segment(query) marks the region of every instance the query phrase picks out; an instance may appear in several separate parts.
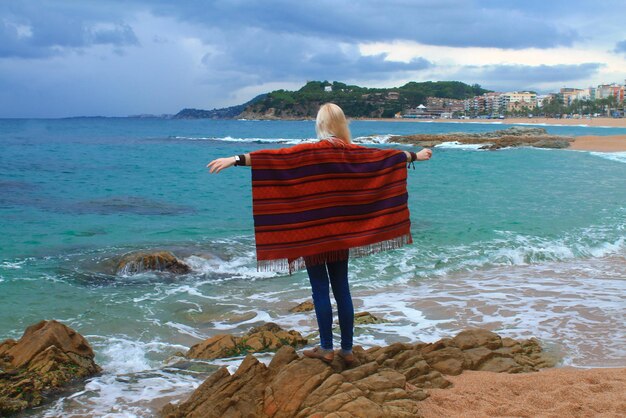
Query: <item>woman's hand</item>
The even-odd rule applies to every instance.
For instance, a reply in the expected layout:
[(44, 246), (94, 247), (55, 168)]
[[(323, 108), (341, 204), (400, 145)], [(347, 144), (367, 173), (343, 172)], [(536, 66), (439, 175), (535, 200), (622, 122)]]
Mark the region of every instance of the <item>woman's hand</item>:
[(430, 159), (432, 155), (432, 150), (428, 149), (427, 147), (416, 153), (416, 160), (419, 161), (425, 161)]
[(224, 169), (233, 166), (235, 163), (235, 157), (226, 157), (224, 158), (219, 158), (214, 160), (207, 164), (207, 168), (210, 168), (210, 173), (218, 173)]

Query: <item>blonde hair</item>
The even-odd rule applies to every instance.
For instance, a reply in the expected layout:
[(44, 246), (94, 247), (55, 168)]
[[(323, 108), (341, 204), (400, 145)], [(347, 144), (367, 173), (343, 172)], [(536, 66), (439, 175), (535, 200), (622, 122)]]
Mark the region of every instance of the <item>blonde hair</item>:
[(318, 139), (324, 139), (334, 137), (338, 138), (347, 143), (351, 143), (351, 135), (346, 118), (342, 109), (334, 103), (326, 103), (321, 106), (317, 114), (316, 121), (316, 131)]

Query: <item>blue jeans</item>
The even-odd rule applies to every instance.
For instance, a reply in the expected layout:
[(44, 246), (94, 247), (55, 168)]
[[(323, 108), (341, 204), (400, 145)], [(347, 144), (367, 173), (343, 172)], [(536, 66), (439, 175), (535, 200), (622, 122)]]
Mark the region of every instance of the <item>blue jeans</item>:
[(311, 266), (307, 265), (307, 270), (312, 288), (312, 294), (320, 336), (320, 347), (329, 350), (333, 348), (332, 323), (332, 311), (329, 293), (329, 281), (332, 288), (334, 297), (337, 304), (339, 322), (341, 333), (341, 349), (346, 350), (352, 350), (353, 340), (354, 312), (348, 281), (348, 260), (343, 261), (331, 262)]

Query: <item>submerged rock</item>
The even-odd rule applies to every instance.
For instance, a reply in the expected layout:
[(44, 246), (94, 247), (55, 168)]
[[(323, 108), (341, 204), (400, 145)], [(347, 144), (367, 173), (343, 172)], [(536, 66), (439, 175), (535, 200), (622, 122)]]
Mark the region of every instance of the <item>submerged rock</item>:
[(260, 417), (299, 417), (320, 416), (419, 417), (419, 401), (427, 398), (427, 388), (445, 388), (452, 385), (441, 373), (457, 374), (467, 369), (503, 372), (524, 372), (554, 365), (554, 361), (542, 352), (537, 340), (516, 341), (482, 329), (465, 330), (453, 338), (446, 338), (431, 344), (419, 343), (414, 344), (396, 343), (386, 347), (374, 347), (367, 350), (355, 347), (355, 363), (349, 368), (338, 355), (330, 365), (318, 360), (298, 356), (293, 347), (283, 345), (267, 367), (249, 354), (232, 376), (224, 366), (207, 379), (186, 401), (176, 405), (169, 404), (163, 410), (163, 415), (170, 418), (187, 417), (253, 416)]
[(375, 316), (369, 312), (365, 311), (366, 312), (359, 312), (354, 315), (354, 321), (355, 325), (359, 325), (376, 324), (384, 323), (389, 322), (381, 318)]
[(185, 274), (191, 271), (190, 266), (177, 258), (169, 251), (148, 252), (137, 252), (124, 255), (117, 265), (116, 274), (130, 275), (148, 271), (164, 271), (179, 274)]
[(312, 301), (305, 301), (289, 309), (289, 312), (294, 313), (313, 311), (315, 309), (314, 305)]
[(574, 139), (571, 137), (552, 135), (548, 134), (544, 128), (524, 127), (518, 127), (514, 126), (507, 129), (489, 132), (473, 133), (425, 134), (421, 134), (402, 136), (391, 136), (389, 142), (412, 144), (427, 147), (432, 147), (447, 142), (457, 142), (463, 144), (484, 144), (480, 149), (496, 150), (501, 148), (526, 146), (542, 148), (567, 148)]
[(22, 337), (17, 341), (10, 339), (0, 343), (0, 375), (0, 415), (16, 413), (26, 408), (39, 405), (45, 401), (47, 395), (59, 390), (71, 383), (99, 372), (100, 368), (94, 361), (94, 353), (85, 338), (70, 328), (53, 320), (40, 322), (27, 328)]
[(307, 340), (300, 335), (296, 330), (285, 331), (277, 325), (273, 323), (267, 323), (261, 326), (253, 328), (243, 337), (238, 337), (226, 334), (221, 334), (217, 335), (191, 347), (185, 356), (189, 358), (206, 359), (212, 359), (239, 356), (249, 353), (260, 352), (275, 351), (281, 347), (287, 345), (295, 347), (303, 346), (307, 344)]

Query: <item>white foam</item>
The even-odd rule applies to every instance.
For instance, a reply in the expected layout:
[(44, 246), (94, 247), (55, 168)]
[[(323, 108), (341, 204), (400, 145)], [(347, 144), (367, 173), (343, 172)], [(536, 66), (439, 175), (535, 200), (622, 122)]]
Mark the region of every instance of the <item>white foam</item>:
[(274, 277), (279, 274), (275, 272), (269, 272), (257, 271), (255, 261), (255, 253), (253, 249), (248, 249), (244, 253), (229, 260), (224, 260), (217, 258), (208, 259), (196, 256), (191, 256), (184, 259), (194, 271), (207, 274), (218, 274), (227, 275), (231, 278), (242, 278), (253, 279)]
[(177, 350), (187, 350), (183, 346), (156, 341), (144, 343), (120, 337), (110, 338), (91, 335), (86, 337), (91, 341), (98, 356), (103, 356), (98, 361), (104, 369), (102, 373), (88, 380), (83, 390), (59, 399), (43, 413), (44, 417), (100, 416), (105, 417), (152, 417), (158, 413), (158, 408), (168, 400), (178, 400), (198, 387), (202, 378), (191, 372), (183, 373), (169, 372), (161, 369), (161, 361), (152, 362), (148, 360), (148, 354), (156, 353), (162, 356)]
[(455, 141), (445, 142), (434, 146), (436, 147), (434, 148), (453, 149), (474, 150), (478, 150), (485, 146), (492, 145), (487, 143), (477, 144), (466, 144)]
[(599, 157), (613, 161), (619, 162), (622, 163), (626, 163), (626, 152), (590, 152), (590, 154)]
[(240, 138), (228, 136), (222, 137), (198, 137), (178, 136), (173, 137), (173, 139), (191, 141), (214, 141), (233, 142), (252, 143), (250, 142), (259, 143), (266, 143), (289, 144), (296, 144), (308, 142), (314, 142), (318, 140), (314, 139), (308, 139), (280, 138), (258, 138), (254, 137), (248, 138)]
[(11, 262), (7, 261), (3, 262), (0, 264), (0, 268), (13, 269), (22, 269), (23, 264), (27, 261), (25, 260), (20, 260), (22, 261)]
[(355, 143), (366, 144), (387, 144), (389, 140), (393, 135), (389, 134), (385, 134), (387, 135), (376, 135), (360, 137), (353, 138), (353, 142)]

